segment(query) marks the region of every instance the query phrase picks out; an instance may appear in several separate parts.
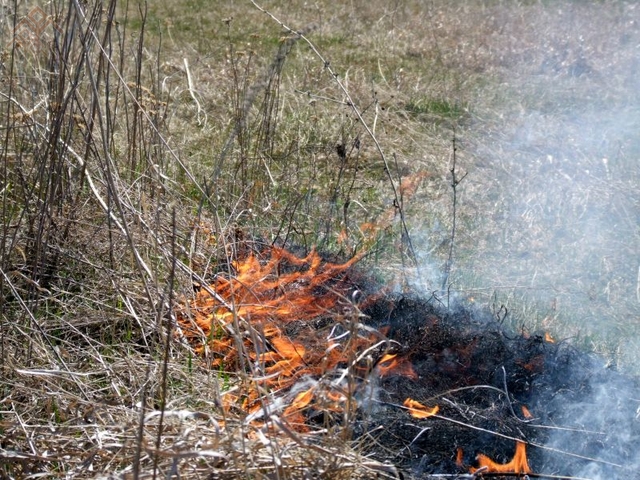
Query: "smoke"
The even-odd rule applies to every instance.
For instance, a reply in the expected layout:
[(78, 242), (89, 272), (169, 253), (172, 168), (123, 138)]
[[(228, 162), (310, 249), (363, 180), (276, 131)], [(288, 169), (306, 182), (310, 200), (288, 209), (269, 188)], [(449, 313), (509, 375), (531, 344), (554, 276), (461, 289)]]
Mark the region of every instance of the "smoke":
[[(511, 96), (505, 111), (496, 105), (492, 123), (476, 119), (465, 134), (470, 172), (462, 200), (474, 205), (493, 205), (488, 212), (476, 212), (477, 220), (471, 223), (486, 241), (485, 250), (464, 265), (508, 299), (509, 295), (534, 304), (537, 318), (523, 319), (540, 328), (551, 329), (563, 338), (572, 337), (575, 344), (607, 354), (611, 363), (640, 372), (637, 342), (625, 338), (637, 338), (640, 331), (639, 263), (640, 241), (640, 95), (639, 71), (640, 45), (638, 6), (623, 2), (600, 3), (600, 18), (590, 17), (570, 2), (561, 2), (555, 7), (566, 23), (551, 22), (551, 29), (544, 29), (532, 19), (534, 34), (539, 27), (539, 42), (531, 49), (548, 52), (533, 70), (518, 72), (515, 64)], [(553, 425), (600, 432), (592, 435), (555, 430), (546, 446), (564, 451), (568, 450), (595, 459), (572, 475), (593, 479), (621, 478), (639, 470), (638, 459), (628, 440), (638, 432), (638, 392), (627, 377), (598, 375), (580, 379), (589, 383), (591, 394), (577, 399), (570, 391), (555, 400), (561, 412)], [(592, 15), (598, 13), (598, 7), (591, 6)], [(584, 371), (595, 371), (595, 365)]]
[[(459, 187), (455, 253), (451, 284), (464, 294), (514, 306), (533, 305), (526, 313), (530, 327), (550, 330), (558, 337), (579, 339), (583, 346), (604, 353), (617, 365), (640, 371), (637, 342), (629, 340), (640, 336), (640, 136), (640, 4), (618, 1), (598, 2), (495, 2), (475, 10), (467, 5), (457, 16), (442, 5), (431, 14), (435, 24), (442, 26), (438, 43), (445, 64), (480, 70), (487, 82), (479, 86), (471, 81), (464, 88), (472, 90), (468, 117), (457, 129), (459, 175), (469, 172)], [(423, 222), (424, 228), (414, 236), (421, 250), (426, 285), (438, 284), (451, 232), (436, 219)], [(449, 181), (450, 162), (443, 169), (442, 181)]]
[[(458, 188), (458, 206), (453, 269), (448, 292), (437, 292), (440, 297), (472, 299), (516, 309), (527, 330), (546, 330), (580, 349), (596, 351), (603, 358), (583, 366), (579, 378), (562, 378), (580, 369), (557, 370), (557, 381), (567, 383), (567, 392), (554, 398), (550, 407), (559, 414), (544, 420), (553, 430), (545, 447), (594, 458), (570, 474), (590, 479), (631, 478), (640, 466), (630, 440), (639, 436), (640, 393), (634, 380), (611, 370), (640, 373), (640, 136), (640, 4), (622, 1), (588, 2), (482, 2), (482, 8), (468, 4), (455, 13), (438, 1), (428, 15), (436, 28), (437, 48), (443, 63), (467, 71), (478, 71), (487, 81), (468, 96), (469, 117), (456, 127), (458, 169), (468, 174)], [(423, 272), (415, 287), (432, 292), (439, 286), (452, 232), (440, 218), (427, 218), (413, 234)], [(448, 183), (450, 163), (442, 168), (441, 180)]]
[(588, 369), (574, 368), (575, 377), (568, 381), (574, 387), (580, 383), (585, 387), (579, 396), (569, 388), (544, 406), (550, 411), (558, 410), (553, 426), (570, 427), (552, 429), (552, 434), (545, 445), (551, 451), (567, 451), (591, 460), (575, 463), (581, 467), (572, 469), (572, 474), (579, 477), (600, 480), (615, 478), (632, 478), (639, 468), (637, 454), (633, 445), (637, 444), (640, 431), (640, 420), (637, 415), (640, 404), (640, 390), (635, 380), (603, 369), (594, 358)]

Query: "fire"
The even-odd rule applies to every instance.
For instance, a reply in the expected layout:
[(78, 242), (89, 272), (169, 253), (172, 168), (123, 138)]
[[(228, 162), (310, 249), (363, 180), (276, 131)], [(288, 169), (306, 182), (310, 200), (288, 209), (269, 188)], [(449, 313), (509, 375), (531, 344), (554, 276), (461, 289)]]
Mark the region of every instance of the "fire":
[(385, 354), (378, 363), (376, 368), (380, 376), (383, 377), (394, 374), (407, 377), (413, 379), (417, 379), (418, 377), (412, 365), (408, 359), (403, 357), (398, 358), (397, 354)]
[(515, 454), (512, 460), (505, 464), (498, 464), (485, 455), (479, 454), (476, 458), (478, 462), (479, 466), (478, 468), (470, 467), (470, 473), (474, 473), (480, 469), (486, 466), (486, 473), (501, 473), (524, 474), (528, 474), (533, 473), (529, 466), (526, 454), (526, 444), (520, 441), (517, 441)]
[(298, 394), (290, 405), (284, 411), (284, 417), (288, 422), (296, 427), (298, 431), (303, 431), (307, 430), (302, 412), (302, 410), (311, 404), (315, 395), (313, 388), (311, 388)]
[(403, 404), (409, 411), (412, 416), (416, 418), (423, 419), (428, 418), (437, 414), (439, 410), (439, 406), (435, 406), (431, 408), (427, 407), (416, 401), (408, 397)]
[[(314, 250), (306, 257), (300, 258), (281, 248), (273, 247), (265, 253), (266, 261), (253, 254), (232, 264), (236, 273), (232, 276), (218, 275), (208, 288), (200, 290), (191, 303), (189, 309), (179, 312), (179, 321), (185, 336), (195, 344), (199, 352), (209, 351), (214, 358), (212, 366), (226, 366), (238, 356), (232, 333), (236, 328), (234, 322), (240, 322), (244, 328), (250, 327), (261, 336), (269, 348), (247, 342), (248, 351), (256, 351), (260, 361), (272, 363), (271, 372), (283, 368), (287, 377), (301, 367), (309, 354), (309, 345), (289, 339), (282, 332), (284, 326), (295, 321), (308, 322), (318, 317), (334, 315), (348, 292), (349, 286), (343, 275), (361, 257), (355, 257), (343, 264), (326, 263)], [(309, 343), (320, 338), (307, 339)]]
[(522, 405), (521, 407), (522, 413), (525, 419), (533, 419), (533, 416), (530, 411), (526, 406)]
[(305, 366), (304, 360), (306, 349), (301, 343), (295, 343), (287, 338), (283, 337), (275, 337), (270, 339), (270, 343), (275, 351), (266, 353), (261, 355), (260, 359), (266, 363), (273, 362), (273, 364), (265, 368), (266, 375), (273, 374), (279, 374), (280, 377), (286, 378), (296, 376), (296, 372)]
[[(253, 254), (232, 263), (233, 275), (219, 274), (209, 286), (199, 291), (189, 305), (178, 312), (178, 321), (182, 332), (199, 353), (207, 355), (213, 367), (234, 370), (243, 366), (253, 374), (253, 385), (245, 386), (240, 407), (249, 413), (259, 412), (265, 405), (264, 389), (284, 393), (305, 376), (316, 378), (345, 365), (358, 375), (367, 374), (366, 361), (357, 362), (358, 354), (382, 338), (374, 332), (363, 332), (351, 326), (357, 321), (357, 310), (348, 300), (351, 287), (348, 271), (362, 256), (357, 256), (342, 264), (326, 262), (315, 250), (301, 258), (281, 248), (271, 247), (259, 254)], [(305, 422), (301, 412), (312, 404), (324, 403), (322, 408), (338, 412), (345, 403), (345, 393), (336, 385), (336, 391), (317, 391), (312, 388), (298, 394), (289, 405), (284, 407), (283, 417), (295, 426)], [(378, 363), (382, 370), (415, 378), (411, 363), (391, 356)], [(319, 328), (313, 321), (320, 318), (331, 319), (324, 328)]]
[[(360, 324), (360, 311), (350, 300), (353, 287), (349, 279), (349, 270), (361, 257), (357, 256), (342, 264), (327, 262), (314, 251), (301, 258), (281, 248), (273, 247), (231, 262), (231, 273), (217, 275), (210, 285), (201, 289), (189, 303), (176, 313), (181, 332), (208, 361), (212, 367), (245, 372), (234, 386), (235, 392), (223, 395), (223, 407), (226, 412), (243, 410), (254, 427), (270, 429), (269, 415), (274, 412), (294, 430), (305, 432), (311, 428), (306, 420), (308, 411), (343, 415), (355, 406), (353, 393), (358, 383), (350, 381), (372, 374), (382, 377), (397, 375), (416, 380), (418, 376), (408, 356), (395, 353), (379, 354), (380, 358), (371, 359), (384, 343), (387, 330), (374, 331)], [(477, 456), (479, 467), (470, 469), (472, 474), (481, 469), (489, 473), (531, 474), (526, 455), (526, 444), (518, 441), (513, 459), (505, 464), (498, 464), (482, 453)], [(439, 405), (429, 407), (411, 398), (407, 398), (402, 404), (415, 419), (426, 419), (438, 415)], [(527, 370), (538, 371), (544, 367), (544, 356), (538, 356), (521, 366)], [(462, 468), (464, 460), (463, 449), (458, 449), (455, 462)], [(530, 412), (522, 405), (524, 418), (531, 418)]]
[(551, 343), (555, 343), (555, 339), (553, 338), (549, 332), (545, 332), (545, 333), (544, 337), (546, 342)]

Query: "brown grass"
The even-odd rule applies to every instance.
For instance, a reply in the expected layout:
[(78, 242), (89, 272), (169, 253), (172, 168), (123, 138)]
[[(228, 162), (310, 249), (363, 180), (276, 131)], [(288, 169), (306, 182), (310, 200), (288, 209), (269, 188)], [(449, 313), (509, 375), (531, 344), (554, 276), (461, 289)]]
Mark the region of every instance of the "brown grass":
[[(610, 355), (612, 362), (637, 370), (640, 235), (638, 229), (638, 59), (640, 8), (626, 1), (583, 2), (475, 1), (313, 3), (299, 1), (261, 4), (282, 22), (304, 34), (330, 64), (351, 100), (307, 44), (247, 2), (155, 2), (146, 6), (57, 0), (45, 7), (60, 35), (50, 25), (37, 44), (13, 42), (15, 26), (34, 5), (12, 3), (1, 18), (0, 149), (0, 256), (0, 478), (181, 476), (191, 478), (304, 478), (312, 470), (324, 479), (393, 474), (393, 469), (366, 459), (337, 431), (310, 440), (280, 427), (278, 435), (265, 439), (237, 413), (227, 416), (219, 406), (239, 380), (230, 372), (208, 370), (188, 345), (173, 341), (175, 305), (192, 297), (192, 284), (225, 270), (245, 238), (285, 241), (346, 256), (368, 249), (368, 265), (384, 278), (409, 282), (445, 301), (457, 296), (494, 307), (506, 305), (515, 328), (549, 329), (555, 338), (578, 337), (584, 345)], [(460, 177), (454, 258), (447, 292), (439, 292), (451, 236), (451, 152), (455, 133)]]

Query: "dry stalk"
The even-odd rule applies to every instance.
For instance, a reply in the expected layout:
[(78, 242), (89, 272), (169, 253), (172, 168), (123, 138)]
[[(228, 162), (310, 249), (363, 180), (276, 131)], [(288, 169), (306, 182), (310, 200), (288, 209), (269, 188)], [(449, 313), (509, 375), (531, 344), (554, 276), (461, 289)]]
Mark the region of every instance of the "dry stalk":
[[(194, 87), (192, 78), (191, 73), (189, 68), (188, 59), (185, 57), (183, 60), (185, 71), (187, 78), (188, 91), (195, 104), (197, 108), (197, 122), (199, 126), (205, 127), (207, 123), (208, 117), (206, 111), (202, 107), (196, 95), (196, 91)], [(202, 120), (202, 114), (205, 117)]]
[(356, 116), (358, 120), (365, 130), (367, 134), (372, 140), (379, 155), (384, 165), (384, 169), (391, 188), (394, 200), (394, 206), (400, 216), (403, 232), (402, 237), (407, 241), (411, 259), (414, 263), (419, 274), (420, 267), (417, 262), (417, 258), (412, 243), (405, 217), (402, 198), (393, 178), (387, 157), (381, 145), (373, 131), (364, 118), (360, 110), (353, 100), (348, 90), (340, 79), (338, 74), (334, 69), (331, 64), (324, 56), (310, 39), (302, 32), (294, 29), (290, 27), (269, 11), (258, 4), (255, 0), (251, 0), (251, 3), (259, 10), (267, 15), (281, 27), (289, 33), (294, 35), (305, 41), (329, 73), (347, 100), (346, 102)]
[[(130, 99), (139, 109), (140, 114), (147, 120), (148, 125), (157, 137), (165, 149), (176, 162), (187, 176), (193, 186), (197, 188), (200, 194), (206, 199), (211, 200), (205, 190), (197, 180), (189, 168), (184, 163), (159, 130), (148, 111), (143, 107), (137, 97), (131, 89), (120, 70), (113, 62), (109, 54), (100, 43), (96, 33), (93, 29), (89, 29), (89, 33), (98, 46), (111, 70), (115, 73), (120, 83), (121, 88), (127, 93)], [(72, 0), (81, 18), (86, 19), (86, 15), (78, 0)]]

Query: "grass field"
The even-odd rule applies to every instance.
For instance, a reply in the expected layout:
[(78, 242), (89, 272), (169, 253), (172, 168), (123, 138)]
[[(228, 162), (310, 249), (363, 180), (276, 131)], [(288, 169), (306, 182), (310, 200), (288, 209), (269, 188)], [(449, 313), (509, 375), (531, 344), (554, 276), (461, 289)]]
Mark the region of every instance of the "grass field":
[[(462, 300), (509, 313), (506, 320), (514, 330), (542, 330), (604, 355), (614, 367), (640, 371), (640, 89), (640, 6), (633, 1), (425, 1), (273, 2), (186, 0), (140, 3), (54, 1), (49, 3), (8, 2), (0, 19), (0, 196), (0, 439), (0, 478), (115, 476), (133, 478), (178, 475), (204, 479), (214, 469), (221, 478), (304, 478), (305, 469), (317, 469), (327, 478), (348, 478), (386, 469), (360, 457), (359, 450), (334, 431), (311, 447), (294, 435), (262, 439), (236, 415), (220, 413), (221, 395), (243, 382), (232, 373), (207, 369), (189, 346), (175, 340), (173, 309), (193, 296), (193, 285), (225, 269), (244, 239), (256, 238), (326, 251), (346, 259), (366, 251), (362, 265), (381, 280), (433, 294), (443, 303)], [(42, 29), (31, 22), (38, 7), (49, 17)]]

